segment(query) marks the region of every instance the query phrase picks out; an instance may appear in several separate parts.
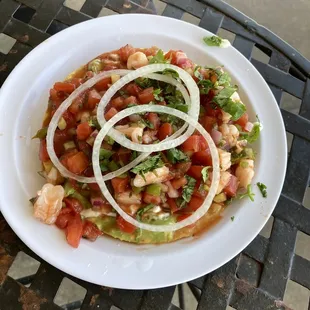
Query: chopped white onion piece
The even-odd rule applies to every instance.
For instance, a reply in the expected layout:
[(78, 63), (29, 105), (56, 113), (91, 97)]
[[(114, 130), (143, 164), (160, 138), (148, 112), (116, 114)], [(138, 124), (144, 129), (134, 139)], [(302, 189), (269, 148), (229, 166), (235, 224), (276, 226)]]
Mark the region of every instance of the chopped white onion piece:
[[(208, 210), (212, 202), (217, 190), (220, 178), (219, 157), (216, 147), (211, 137), (208, 133), (198, 122), (199, 121), (193, 119), (183, 112), (163, 106), (157, 105), (142, 105), (126, 109), (120, 112), (109, 120), (102, 128), (96, 138), (93, 149), (92, 160), (95, 177), (98, 184), (102, 192), (102, 193), (115, 210), (129, 223), (139, 228), (151, 231), (164, 232), (176, 231), (177, 230), (194, 223), (202, 217)], [(163, 113), (176, 116), (188, 123), (189, 125), (198, 130), (207, 141), (211, 154), (213, 166), (212, 181), (208, 194), (201, 207), (196, 210), (191, 216), (177, 223), (166, 225), (153, 225), (139, 222), (123, 211), (121, 207), (116, 202), (106, 186), (102, 176), (99, 164), (99, 156), (101, 144), (104, 138), (115, 124), (121, 119), (130, 115), (144, 112), (152, 112)], [(174, 143), (176, 141), (171, 141), (171, 148)], [(177, 140), (181, 141), (181, 137), (176, 139)]]

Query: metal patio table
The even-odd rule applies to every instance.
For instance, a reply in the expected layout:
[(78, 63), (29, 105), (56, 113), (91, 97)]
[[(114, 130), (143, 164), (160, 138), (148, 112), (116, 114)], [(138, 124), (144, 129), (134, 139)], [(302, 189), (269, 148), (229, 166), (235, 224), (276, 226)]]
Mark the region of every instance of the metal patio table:
[[(310, 235), (310, 210), (302, 206), (305, 192), (309, 186), (310, 160), (310, 62), (285, 42), (265, 28), (259, 25), (229, 5), (219, 0), (163, 0), (167, 5), (161, 15), (181, 19), (185, 12), (200, 19), (199, 26), (217, 34), (220, 28), (235, 34), (233, 44), (259, 71), (270, 87), (279, 105), (284, 92), (301, 100), (300, 110), (296, 115), (281, 108), (286, 129), (293, 137), (292, 145), (289, 153), (287, 172), (283, 191), (273, 214), (274, 220), (272, 231), (269, 240), (259, 234), (245, 250), (219, 269), (203, 277), (189, 282), (188, 285), (197, 300), (199, 310), (225, 310), (228, 305), (239, 310), (289, 309), (282, 301), (288, 279), (310, 289), (310, 261), (294, 253), (297, 231)], [(123, 290), (105, 288), (82, 281), (64, 273), (45, 262), (25, 246), (12, 231), (0, 213), (0, 310), (19, 309), (61, 309), (53, 300), (63, 278), (67, 277), (87, 290), (85, 298), (63, 306), (66, 309), (78, 309), (167, 310), (184, 309), (184, 293), (181, 286), (144, 291)], [(157, 14), (152, 1), (144, 0), (86, 0), (78, 12), (65, 6), (64, 0), (0, 0), (0, 32), (17, 40), (6, 54), (0, 52), (0, 86), (19, 61), (36, 46), (52, 35), (69, 26), (97, 17), (103, 6), (118, 13), (140, 13)], [(30, 276), (14, 279), (7, 275), (8, 271), (16, 256), (21, 250), (41, 263), (37, 272)], [(255, 47), (269, 57), (269, 63), (264, 63), (252, 58), (251, 55)], [(172, 297), (177, 288), (179, 297), (179, 308), (172, 303)]]

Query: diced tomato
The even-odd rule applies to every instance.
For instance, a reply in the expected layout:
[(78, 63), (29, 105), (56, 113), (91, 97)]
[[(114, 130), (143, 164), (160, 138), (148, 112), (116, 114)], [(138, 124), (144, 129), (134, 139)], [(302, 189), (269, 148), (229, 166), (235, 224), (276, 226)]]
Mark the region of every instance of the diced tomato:
[(170, 58), (171, 64), (175, 64), (176, 62), (176, 53), (179, 51), (171, 50), (167, 52), (164, 57), (165, 57), (165, 59), (169, 60)]
[(84, 176), (89, 177), (93, 177), (94, 175), (93, 167), (92, 166), (88, 166), (84, 171), (84, 173), (83, 171)]
[(131, 97), (126, 97), (128, 98), (124, 99), (124, 106), (126, 107), (130, 104), (138, 104), (138, 100), (137, 97), (133, 96), (129, 96)]
[(171, 182), (172, 186), (176, 189), (178, 189), (182, 187), (187, 184), (187, 181), (185, 177), (180, 177), (182, 178), (177, 178), (172, 180)]
[(76, 115), (83, 109), (85, 100), (85, 93), (82, 94), (78, 96), (78, 97), (74, 99), (72, 103), (68, 109), (72, 114)]
[(88, 187), (93, 191), (100, 191), (100, 188), (98, 184), (96, 183), (88, 183)]
[(66, 235), (67, 241), (72, 247), (76, 248), (79, 246), (80, 240), (82, 236), (83, 230), (83, 223), (80, 215), (78, 214), (77, 214), (70, 220), (69, 221), (66, 230)]
[(67, 197), (62, 200), (65, 202), (66, 206), (67, 207), (73, 211), (75, 213), (80, 213), (82, 211), (83, 207), (79, 200), (78, 200), (74, 198)]
[(194, 190), (193, 195), (198, 197), (205, 198), (207, 194), (207, 191), (203, 188), (200, 187), (201, 184), (201, 180), (197, 180), (197, 182), (196, 182)]
[[(78, 153), (79, 152), (75, 149), (67, 151), (64, 155), (61, 156), (60, 161), (65, 167), (68, 167), (67, 163), (69, 158), (70, 157)], [(72, 182), (74, 181), (76, 180), (72, 180)]]
[(245, 112), (236, 122), (235, 120), (235, 124), (237, 124), (241, 126), (242, 128), (247, 124), (248, 120), (248, 114)]
[[(177, 218), (177, 222), (179, 222), (186, 219), (187, 218), (193, 214), (191, 213), (182, 213), (178, 215)], [(185, 227), (190, 228), (195, 227), (195, 223), (192, 224)]]
[(71, 79), (66, 82), (68, 82), (76, 86), (74, 87), (77, 88), (82, 84), (83, 79), (81, 78), (71, 78)]
[(166, 101), (160, 101), (162, 102), (158, 102), (158, 105), (166, 106), (167, 105)]
[(63, 118), (66, 122), (66, 129), (70, 128), (75, 127), (76, 123), (76, 121), (74, 115), (69, 111), (65, 111), (62, 116)]
[(111, 106), (118, 110), (120, 110), (124, 108), (125, 107), (124, 98), (120, 96), (116, 98), (111, 100)]
[(188, 175), (196, 179), (196, 180), (200, 180), (202, 178), (202, 174), (201, 172), (204, 167), (205, 166), (202, 166), (192, 165), (188, 171), (187, 172)]
[(72, 212), (71, 214), (71, 209), (67, 208), (63, 208), (61, 211), (65, 209), (66, 209), (70, 212), (66, 213), (62, 213), (62, 211), (57, 217), (55, 224), (58, 228), (63, 229), (67, 227), (69, 221), (72, 220), (73, 216)]
[(190, 168), (191, 166), (191, 162), (185, 162), (181, 163), (177, 163), (175, 166), (174, 174), (176, 178), (179, 178), (184, 176)]
[(125, 91), (129, 93), (129, 95), (138, 96), (138, 95), (141, 91), (141, 89), (138, 85), (134, 83), (131, 83), (127, 85), (125, 89), (127, 90)]
[(131, 233), (135, 232), (136, 228), (135, 226), (126, 221), (120, 216), (118, 216), (116, 220), (117, 225), (121, 231), (131, 234)]
[(212, 166), (212, 160), (211, 153), (208, 147), (205, 151), (201, 151), (195, 152), (191, 158), (193, 164), (198, 165), (208, 166)]
[(208, 117), (207, 115), (202, 117), (201, 122), (202, 126), (204, 127), (207, 132), (211, 133), (212, 130), (215, 124), (217, 124), (217, 119), (215, 117), (209, 116)]
[(187, 211), (195, 211), (203, 204), (204, 200), (204, 198), (201, 198), (193, 195), (191, 198), (191, 199), (186, 208)]
[(96, 83), (95, 86), (96, 90), (100, 92), (100, 91), (104, 91), (108, 89), (110, 84), (112, 83), (111, 81), (111, 77), (106, 77), (108, 78), (105, 78)]
[(155, 100), (155, 98), (153, 92), (154, 90), (152, 86), (141, 91), (138, 96), (139, 100), (141, 104), (146, 104), (150, 102)]
[(88, 94), (87, 107), (92, 110), (96, 107), (97, 103), (99, 103), (101, 99), (101, 96), (96, 89), (92, 89)]
[(236, 176), (232, 175), (229, 180), (228, 184), (227, 185), (223, 190), (225, 194), (229, 197), (233, 197), (236, 196), (237, 190), (238, 190), (239, 182)]
[(118, 113), (118, 110), (113, 107), (111, 108), (110, 108), (104, 116), (106, 120), (108, 120), (112, 118), (112, 117)]
[(158, 196), (152, 195), (146, 192), (144, 192), (143, 195), (143, 201), (148, 204), (153, 204), (157, 205), (161, 203), (161, 199), (160, 196)]
[(181, 147), (183, 151), (192, 151), (196, 152), (206, 150), (206, 147), (207, 149), (208, 145), (203, 136), (195, 135), (193, 135), (187, 139), (182, 145)]
[(129, 177), (122, 178), (118, 177), (116, 177), (111, 180), (111, 181), (114, 191), (115, 194), (119, 194), (120, 193), (125, 192), (129, 184)]
[(54, 137), (54, 147), (55, 151), (58, 156), (62, 154), (64, 151), (64, 143), (70, 140), (70, 136), (68, 134), (67, 130), (62, 130), (56, 129)]
[(132, 151), (126, 148), (122, 147), (114, 154), (113, 155), (113, 160), (118, 163), (119, 162), (125, 165), (126, 163), (127, 165), (130, 161), (132, 153)]
[(82, 236), (85, 238), (90, 239), (88, 240), (94, 241), (98, 238), (97, 237), (102, 235), (103, 234), (101, 230), (99, 230), (97, 226), (93, 223), (89, 221), (86, 220), (84, 223), (83, 228)]
[(76, 134), (77, 132), (77, 139), (81, 140), (85, 140), (89, 137), (93, 130), (91, 126), (90, 126), (88, 122), (86, 122), (79, 124), (77, 127)]
[(78, 140), (77, 142), (78, 148), (81, 151), (89, 158), (91, 159), (92, 153), (92, 147), (85, 141)]
[(67, 160), (67, 166), (69, 170), (73, 173), (78, 174), (80, 174), (88, 167), (89, 163), (89, 162), (86, 156), (83, 152), (79, 152), (74, 155), (69, 157)]
[(152, 124), (155, 130), (159, 129), (160, 125), (160, 118), (159, 118), (157, 113), (151, 112), (146, 115), (147, 120)]
[(62, 91), (66, 93), (72, 93), (75, 89), (76, 88), (74, 84), (73, 83), (65, 82), (56, 82), (54, 85), (54, 89), (57, 91)]
[(50, 90), (50, 99), (54, 101), (59, 101), (60, 99), (58, 96), (58, 92), (53, 88), (51, 89)]
[(209, 94), (200, 95), (200, 102), (202, 106), (203, 104), (203, 107), (207, 108), (208, 105), (210, 105), (215, 95), (215, 92), (212, 90), (211, 90), (207, 93)]
[(174, 212), (178, 211), (178, 207), (176, 203), (176, 200), (168, 197), (167, 200), (167, 204), (168, 204), (170, 208), (172, 213), (174, 213)]
[(49, 153), (48, 155), (46, 144), (46, 140), (44, 139), (45, 140), (41, 140), (40, 143), (39, 158), (41, 162), (49, 161), (50, 157), (49, 159)]
[(161, 125), (158, 132), (158, 137), (160, 141), (161, 139), (161, 141), (165, 139), (169, 136), (172, 135), (173, 131), (172, 125), (169, 123), (165, 123)]
[(206, 111), (206, 115), (212, 117), (218, 118), (218, 117), (221, 113), (221, 109), (216, 106), (215, 104), (210, 104), (212, 103), (204, 105)]
[(131, 54), (135, 53), (135, 48), (128, 44), (126, 46), (122, 47), (119, 49), (119, 53), (121, 61), (126, 63), (128, 59), (128, 58)]

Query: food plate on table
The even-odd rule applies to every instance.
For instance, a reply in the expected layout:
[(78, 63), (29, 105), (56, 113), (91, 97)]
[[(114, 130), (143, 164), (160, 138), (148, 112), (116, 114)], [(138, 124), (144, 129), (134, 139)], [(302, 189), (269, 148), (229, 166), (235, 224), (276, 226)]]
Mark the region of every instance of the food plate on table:
[[(3, 215), (19, 237), (37, 254), (56, 267), (83, 280), (116, 288), (141, 289), (163, 287), (191, 280), (216, 269), (238, 254), (260, 231), (272, 213), (282, 188), (286, 167), (286, 142), (284, 126), (278, 106), (268, 86), (253, 66), (227, 42), (200, 28), (184, 22), (159, 16), (139, 15), (118, 15), (89, 21), (64, 30), (41, 44), (22, 60), (3, 85), (0, 96), (0, 146), (7, 151), (1, 154), (2, 170), (0, 204)], [(167, 34), (166, 29), (178, 29)]]

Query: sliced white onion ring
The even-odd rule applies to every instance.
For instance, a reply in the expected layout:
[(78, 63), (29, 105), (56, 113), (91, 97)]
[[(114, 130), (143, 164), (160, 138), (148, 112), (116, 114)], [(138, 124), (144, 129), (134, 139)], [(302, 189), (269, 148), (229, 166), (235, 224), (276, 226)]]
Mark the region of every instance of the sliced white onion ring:
[(131, 70), (121, 70), (117, 70), (105, 71), (98, 74), (84, 83), (75, 90), (71, 94), (58, 108), (52, 118), (49, 124), (46, 140), (47, 144), (47, 151), (51, 160), (54, 165), (64, 177), (67, 177), (85, 183), (92, 183), (96, 182), (94, 177), (87, 177), (79, 176), (71, 172), (62, 165), (57, 156), (54, 149), (54, 135), (59, 121), (63, 114), (69, 107), (72, 103), (73, 100), (86, 90), (94, 85), (102, 79), (110, 76), (113, 74), (117, 74), (122, 76), (128, 74)]
[[(137, 78), (151, 75), (151, 79), (158, 79), (162, 81), (166, 81), (171, 84), (175, 85), (182, 93), (186, 102), (189, 106), (189, 110), (188, 114), (193, 120), (198, 120), (200, 105), (200, 95), (198, 87), (196, 83), (191, 76), (191, 75), (184, 70), (174, 65), (166, 64), (152, 64), (133, 71), (120, 79), (110, 87), (101, 99), (97, 109), (97, 119), (101, 127), (106, 123), (104, 116), (104, 110), (107, 105), (115, 93), (124, 86)], [(173, 147), (170, 141), (162, 141), (155, 145), (143, 145), (136, 143), (124, 138), (124, 135), (112, 128), (109, 133), (109, 134), (113, 139), (126, 148), (140, 152), (149, 152), (162, 151)], [(171, 69), (177, 72), (187, 87), (190, 94), (190, 100), (186, 90), (183, 85), (171, 77), (158, 74), (151, 74), (155, 72), (163, 71), (166, 69)], [(195, 129), (193, 127), (189, 126), (186, 132), (180, 137), (178, 141), (182, 141), (180, 144), (186, 140), (191, 135), (192, 135)]]
[[(97, 136), (94, 144), (92, 158), (95, 177), (98, 184), (102, 192), (102, 193), (115, 210), (129, 223), (139, 228), (151, 231), (160, 232), (169, 232), (177, 230), (194, 223), (202, 217), (208, 210), (212, 202), (217, 190), (220, 178), (219, 157), (216, 147), (212, 139), (206, 130), (196, 121), (183, 112), (168, 107), (153, 105), (140, 105), (140, 106), (129, 108), (120, 112), (108, 121), (102, 128)], [(110, 193), (102, 177), (99, 162), (99, 153), (101, 144), (104, 138), (115, 124), (119, 121), (120, 117), (125, 118), (123, 117), (142, 112), (151, 112), (164, 113), (178, 117), (186, 122), (201, 133), (208, 143), (211, 154), (213, 165), (212, 181), (209, 192), (201, 207), (194, 212), (191, 216), (177, 223), (169, 225), (153, 225), (139, 222), (126, 213), (116, 202)]]

